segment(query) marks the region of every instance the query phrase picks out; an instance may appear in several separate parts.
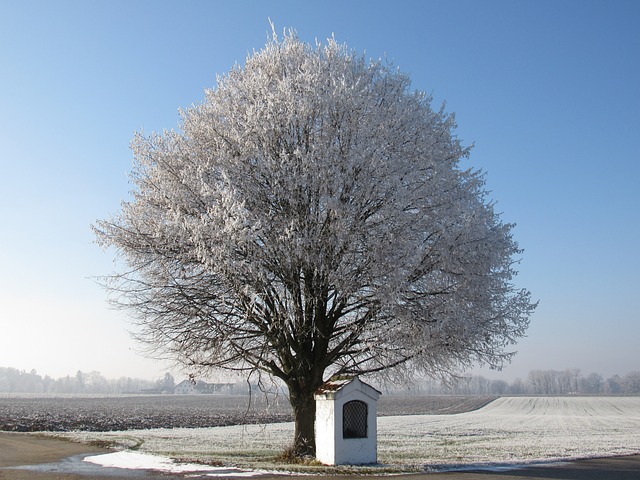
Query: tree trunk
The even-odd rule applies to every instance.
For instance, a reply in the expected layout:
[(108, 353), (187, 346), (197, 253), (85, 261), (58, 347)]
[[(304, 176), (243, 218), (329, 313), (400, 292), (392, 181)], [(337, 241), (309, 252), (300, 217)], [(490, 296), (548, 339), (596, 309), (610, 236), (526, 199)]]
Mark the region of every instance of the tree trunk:
[(295, 430), (293, 450), (294, 455), (299, 457), (308, 456), (315, 456), (315, 423), (316, 405), (314, 395), (315, 391), (311, 389), (305, 389), (303, 392), (297, 389), (293, 390), (289, 385), (290, 402), (293, 408), (295, 424)]

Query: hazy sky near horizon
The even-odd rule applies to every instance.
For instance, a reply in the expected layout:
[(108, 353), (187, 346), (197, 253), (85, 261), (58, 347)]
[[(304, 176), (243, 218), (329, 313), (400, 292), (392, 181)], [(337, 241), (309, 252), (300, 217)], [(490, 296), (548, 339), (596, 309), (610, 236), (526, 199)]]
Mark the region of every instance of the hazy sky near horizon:
[(638, 245), (640, 241), (640, 148), (640, 1), (541, 0), (479, 1), (196, 1), (0, 1), (0, 366), (30, 370), (56, 377), (94, 369), (109, 377), (127, 376), (153, 378), (163, 376), (167, 365), (139, 356), (125, 313), (109, 309), (105, 293), (93, 278), (113, 271), (112, 254), (97, 247), (89, 225), (118, 211), (130, 188), (127, 176), (132, 160), (129, 144), (134, 132), (178, 128), (178, 109), (202, 101), (204, 89), (216, 86), (216, 77), (264, 46), (273, 21), (277, 31), (293, 27), (305, 42), (323, 41), (331, 36), (374, 59), (385, 57), (412, 77), (413, 88), (433, 94), (436, 107), (446, 100), (446, 110), (456, 114), (459, 136), (465, 145), (475, 144), (467, 166), (486, 171), (489, 188), (504, 221), (517, 223), (513, 234), (524, 251), (515, 282), (540, 301), (527, 335), (515, 348), (520, 354), (500, 373), (480, 371), (489, 378), (525, 378), (529, 370), (575, 368), (607, 375), (640, 369), (640, 293)]

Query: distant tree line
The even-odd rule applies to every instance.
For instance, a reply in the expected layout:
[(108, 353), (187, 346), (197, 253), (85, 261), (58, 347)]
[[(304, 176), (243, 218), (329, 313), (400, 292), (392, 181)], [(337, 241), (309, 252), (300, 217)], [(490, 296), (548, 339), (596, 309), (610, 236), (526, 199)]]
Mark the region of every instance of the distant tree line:
[(525, 380), (518, 378), (511, 382), (503, 380), (490, 379), (477, 375), (464, 376), (449, 384), (445, 385), (435, 380), (414, 383), (403, 389), (393, 390), (387, 393), (436, 394), (480, 395), (635, 395), (640, 394), (640, 371), (634, 371), (622, 376), (616, 374), (606, 379), (598, 373), (590, 373), (584, 376), (579, 369), (567, 369), (562, 371), (552, 370), (532, 370)]
[[(108, 379), (97, 371), (86, 372), (77, 371), (75, 375), (69, 375), (55, 379), (47, 375), (42, 376), (34, 370), (28, 371), (4, 367), (0, 367), (0, 393), (64, 394), (104, 394), (108, 395), (127, 394), (172, 394), (177, 383), (172, 374), (166, 372), (163, 378), (154, 380), (126, 377), (125, 376), (115, 379)], [(238, 381), (227, 388), (224, 392), (232, 394), (248, 394), (249, 390), (246, 381)], [(260, 389), (256, 387), (256, 391), (260, 391)]]
[[(561, 371), (553, 370), (532, 370), (525, 380), (518, 378), (511, 382), (486, 378), (479, 375), (464, 376), (449, 385), (436, 380), (429, 380), (413, 383), (402, 388), (380, 387), (387, 394), (438, 395), (445, 394), (466, 395), (640, 395), (640, 371), (633, 371), (622, 376), (616, 374), (606, 379), (597, 373), (582, 374), (579, 369), (566, 369)], [(153, 380), (125, 377), (114, 379), (107, 379), (98, 371), (85, 372), (79, 371), (75, 374), (55, 379), (47, 375), (41, 376), (35, 370), (27, 371), (12, 368), (0, 367), (0, 392), (7, 393), (90, 394), (133, 394), (146, 393), (153, 394), (172, 393), (176, 383), (173, 376), (167, 372), (162, 379)], [(241, 394), (246, 394), (246, 384), (242, 381), (231, 391)]]
[(80, 394), (113, 394), (155, 392), (161, 393), (169, 388), (173, 389), (173, 378), (169, 373), (163, 379), (156, 381), (126, 377), (121, 377), (117, 379), (107, 379), (97, 371), (85, 372), (79, 371), (75, 374), (55, 379), (47, 375), (41, 376), (35, 370), (27, 371), (12, 368), (0, 367), (0, 392)]

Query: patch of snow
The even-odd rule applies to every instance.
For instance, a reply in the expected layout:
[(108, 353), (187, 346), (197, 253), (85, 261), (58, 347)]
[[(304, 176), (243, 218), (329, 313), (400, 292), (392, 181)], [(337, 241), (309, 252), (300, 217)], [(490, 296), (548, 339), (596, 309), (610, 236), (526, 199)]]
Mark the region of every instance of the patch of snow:
[(257, 475), (259, 472), (242, 470), (230, 467), (219, 467), (190, 463), (179, 463), (168, 457), (147, 454), (129, 451), (120, 451), (112, 453), (84, 457), (84, 461), (106, 467), (128, 469), (134, 469), (155, 470), (170, 473), (198, 473), (207, 476), (240, 477), (249, 477)]

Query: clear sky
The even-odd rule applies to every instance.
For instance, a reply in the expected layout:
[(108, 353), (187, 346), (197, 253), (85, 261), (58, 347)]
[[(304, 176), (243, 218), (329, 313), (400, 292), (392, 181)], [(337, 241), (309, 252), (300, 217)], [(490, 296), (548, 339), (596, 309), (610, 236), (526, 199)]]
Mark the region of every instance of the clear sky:
[(528, 289), (540, 303), (514, 362), (499, 374), (482, 370), (485, 377), (510, 379), (527, 376), (528, 370), (576, 368), (609, 376), (640, 369), (640, 262), (638, 254), (640, 239), (640, 2), (632, 0), (386, 1), (101, 1), (0, 0), (0, 364), (56, 377), (96, 369), (106, 376), (161, 377), (166, 365), (140, 357), (127, 331), (130, 325), (124, 313), (109, 309), (104, 291), (91, 278), (113, 272), (113, 257), (96, 246), (89, 225), (118, 211), (130, 188), (126, 174), (132, 165), (129, 144), (135, 130), (155, 131), (178, 127), (178, 109), (202, 101), (204, 88), (215, 86), (216, 77), (264, 46), (273, 20), (278, 31), (292, 27), (309, 43), (332, 36), (375, 59), (385, 57), (413, 78), (413, 87), (433, 94), (437, 105), (446, 100), (447, 111), (457, 113), (458, 134), (465, 144), (476, 144), (466, 165), (487, 171), (488, 186), (505, 222), (516, 222), (515, 237), (524, 251), (515, 283)]

